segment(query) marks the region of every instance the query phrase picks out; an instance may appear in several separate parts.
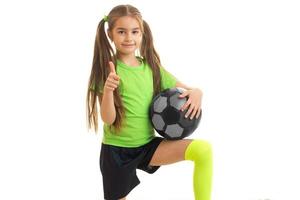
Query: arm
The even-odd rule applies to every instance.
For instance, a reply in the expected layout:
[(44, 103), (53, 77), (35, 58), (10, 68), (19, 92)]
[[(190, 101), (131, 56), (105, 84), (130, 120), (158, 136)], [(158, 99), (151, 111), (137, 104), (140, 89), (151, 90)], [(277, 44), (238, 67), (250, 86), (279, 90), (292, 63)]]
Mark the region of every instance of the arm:
[(100, 112), (103, 122), (109, 125), (113, 124), (116, 118), (116, 111), (114, 103), (114, 96), (113, 91), (118, 87), (120, 78), (116, 73), (114, 64), (111, 62), (109, 62), (110, 72), (106, 81), (104, 85), (103, 92), (103, 97), (102, 94), (99, 98), (100, 106)]
[(189, 90), (194, 89), (192, 88), (188, 86), (187, 86), (179, 81), (177, 80), (175, 87), (178, 87), (183, 88), (187, 90)]
[(197, 88), (193, 88), (188, 86), (184, 84), (179, 81), (177, 81), (175, 87), (179, 87), (183, 88), (187, 90), (198, 90), (201, 94), (201, 98), (203, 95), (203, 93), (201, 89)]
[(102, 97), (99, 96), (100, 107), (100, 111), (101, 117), (103, 122), (109, 125), (113, 124), (113, 123), (115, 120), (116, 116), (116, 112), (114, 102), (113, 91), (110, 91), (104, 90)]

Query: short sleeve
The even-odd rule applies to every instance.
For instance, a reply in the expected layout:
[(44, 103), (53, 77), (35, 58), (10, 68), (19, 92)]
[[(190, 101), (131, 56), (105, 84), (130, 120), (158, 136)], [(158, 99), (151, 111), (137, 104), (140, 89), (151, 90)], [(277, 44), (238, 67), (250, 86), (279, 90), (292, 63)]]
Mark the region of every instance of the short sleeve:
[(176, 86), (177, 79), (171, 74), (162, 67), (160, 67), (161, 79), (161, 89), (164, 90), (170, 88), (172, 88)]

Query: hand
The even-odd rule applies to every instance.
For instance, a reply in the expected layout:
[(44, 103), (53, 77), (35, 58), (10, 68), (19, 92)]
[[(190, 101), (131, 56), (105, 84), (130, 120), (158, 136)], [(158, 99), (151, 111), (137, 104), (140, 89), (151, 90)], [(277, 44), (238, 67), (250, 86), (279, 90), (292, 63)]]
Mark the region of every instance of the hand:
[(109, 64), (110, 72), (107, 79), (106, 80), (104, 86), (104, 90), (113, 92), (117, 87), (118, 87), (120, 78), (116, 73), (115, 69), (115, 65), (110, 60)]
[(188, 108), (188, 110), (186, 114), (185, 115), (186, 118), (190, 116), (190, 119), (193, 119), (196, 114), (196, 118), (197, 120), (200, 115), (201, 111), (201, 105), (202, 97), (203, 95), (201, 90), (196, 88), (194, 89), (184, 91), (181, 95), (179, 95), (180, 98), (184, 98), (184, 97), (188, 96), (188, 100), (187, 101), (181, 108), (182, 112), (183, 111)]

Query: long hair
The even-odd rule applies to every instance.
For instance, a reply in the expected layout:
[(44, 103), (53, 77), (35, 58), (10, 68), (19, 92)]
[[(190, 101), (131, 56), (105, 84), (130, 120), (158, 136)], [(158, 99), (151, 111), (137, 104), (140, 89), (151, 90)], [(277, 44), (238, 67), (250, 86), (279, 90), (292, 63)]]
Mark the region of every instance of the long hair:
[[(98, 122), (99, 110), (101, 103), (102, 94), (100, 92), (109, 74), (109, 61), (112, 61), (117, 68), (116, 62), (117, 58), (106, 34), (105, 29), (105, 24), (106, 20), (102, 19), (99, 23), (97, 28), (94, 49), (94, 53), (91, 72), (88, 83), (88, 88), (86, 100), (87, 110), (87, 117), (88, 129), (93, 129), (97, 134), (98, 130)], [(142, 18), (141, 14), (138, 9), (130, 5), (120, 5), (113, 8), (107, 16), (108, 28), (109, 31), (113, 29), (115, 23), (120, 17), (129, 16), (134, 17), (139, 23), (143, 35), (140, 50), (141, 57), (145, 60), (152, 69), (153, 79), (153, 88), (154, 92), (153, 96), (157, 94), (161, 91), (161, 84), (160, 67), (161, 65), (159, 56), (154, 47), (152, 34), (149, 25)], [(114, 103), (116, 111), (116, 119), (112, 125), (116, 131), (120, 130), (122, 125), (124, 114), (124, 108), (120, 94), (118, 90), (114, 90)]]

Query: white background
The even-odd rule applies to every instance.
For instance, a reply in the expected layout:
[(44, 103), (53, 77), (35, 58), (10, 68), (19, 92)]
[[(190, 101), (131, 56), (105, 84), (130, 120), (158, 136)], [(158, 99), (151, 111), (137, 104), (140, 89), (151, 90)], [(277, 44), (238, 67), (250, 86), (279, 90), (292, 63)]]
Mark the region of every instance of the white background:
[[(99, 160), (101, 133), (97, 135), (87, 131), (85, 117), (85, 101), (88, 77), (90, 72), (96, 28), (100, 19), (116, 5), (130, 3), (139, 9), (152, 28), (156, 47), (161, 56), (163, 65), (180, 80), (188, 85), (201, 88), (204, 92), (203, 105), (203, 116), (200, 126), (190, 138), (201, 138), (211, 142), (214, 150), (214, 169), (213, 200), (275, 200), (300, 199), (300, 194), (296, 191), (300, 185), (299, 142), (300, 82), (299, 77), (300, 57), (300, 8), (297, 1), (286, 0), (218, 1), (90, 1), (84, 0), (30, 1), (0, 1), (0, 14), (1, 33), (0, 42), (0, 135), (0, 199), (7, 200), (27, 199), (38, 200), (82, 199), (89, 200), (103, 199), (101, 174), (99, 168)], [(179, 200), (193, 200), (192, 183), (192, 163), (187, 161), (162, 167), (157, 173), (150, 175), (143, 172), (137, 172), (142, 183), (131, 192), (127, 199), (135, 200), (148, 199)]]

